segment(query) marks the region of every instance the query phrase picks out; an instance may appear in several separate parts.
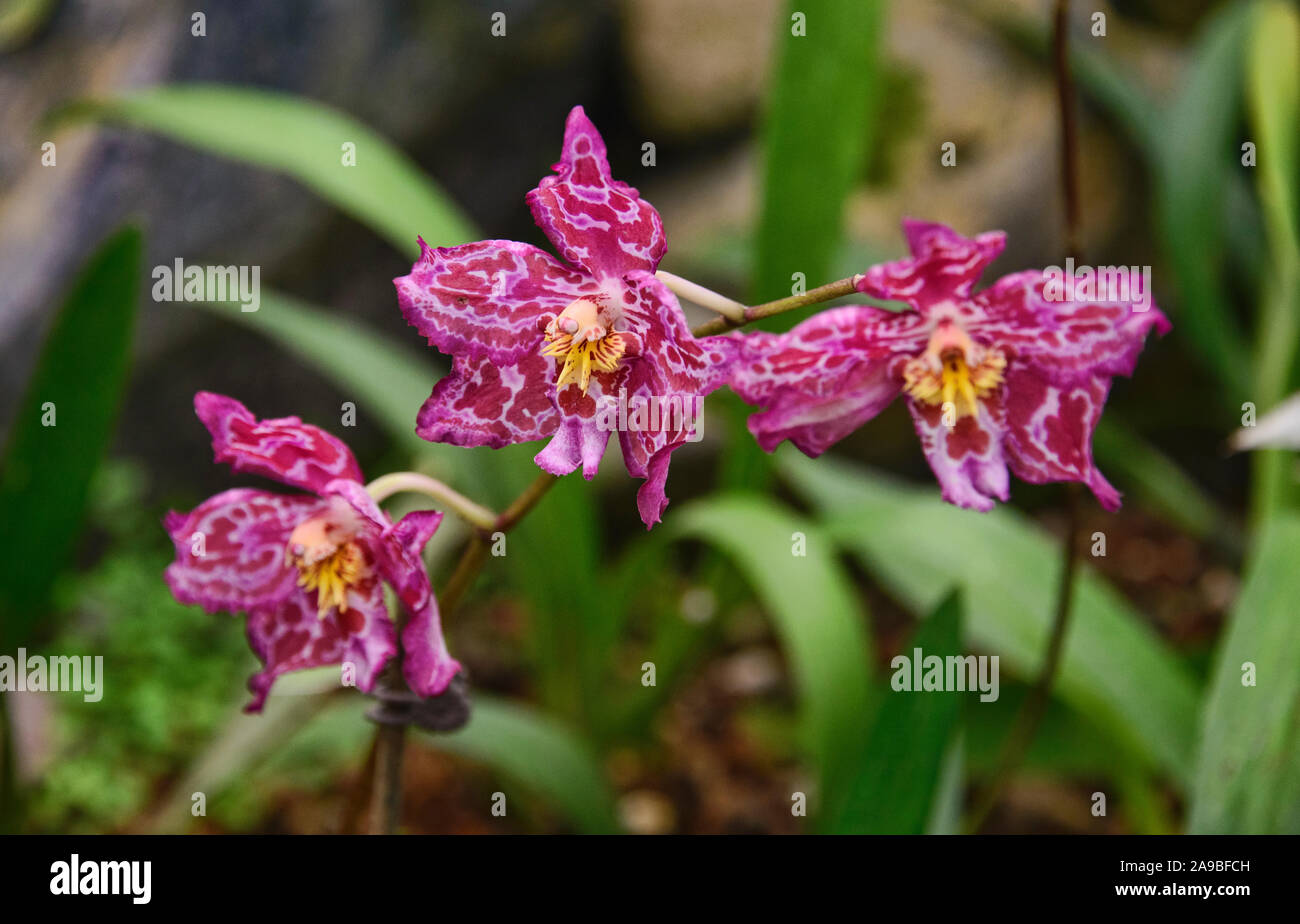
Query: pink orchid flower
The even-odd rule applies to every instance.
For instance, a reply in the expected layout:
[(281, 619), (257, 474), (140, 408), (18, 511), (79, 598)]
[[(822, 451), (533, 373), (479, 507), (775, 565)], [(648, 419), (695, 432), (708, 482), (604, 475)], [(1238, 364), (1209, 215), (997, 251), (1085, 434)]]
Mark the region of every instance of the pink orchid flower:
[(348, 447), (337, 438), (294, 417), (258, 421), (238, 400), (202, 391), (195, 396), (195, 411), (212, 435), (216, 462), (229, 462), (235, 471), (256, 473), (312, 493), (282, 494), (238, 487), (209, 498), (188, 514), (171, 511), (163, 522), (176, 547), (176, 559), (165, 572), (175, 599), (215, 611), (247, 611), (249, 641), (265, 668), (248, 681), (254, 697), (246, 711), (260, 711), (274, 679), (285, 672), (332, 664), (352, 664), (356, 686), (367, 693), (397, 648), (397, 634), (385, 601), (383, 583), (388, 582), (411, 617), (402, 634), (404, 675), (412, 690), (424, 697), (443, 692), (461, 666), (446, 651), (437, 606), (420, 553), (441, 522), (441, 512), (413, 511), (394, 525), (365, 490), (359, 466)]
[(985, 512), (1009, 494), (1008, 467), (1026, 482), (1077, 481), (1087, 485), (1107, 510), (1118, 509), (1120, 496), (1093, 464), (1091, 441), (1114, 375), (1131, 375), (1149, 329), (1166, 332), (1170, 325), (1146, 292), (1130, 291), (1122, 298), (1065, 297), (1085, 288), (1082, 278), (1054, 278), (1039, 269), (1015, 273), (974, 294), (973, 285), (1005, 246), (1005, 233), (992, 231), (968, 240), (944, 225), (907, 220), (903, 226), (913, 257), (870, 268), (856, 283), (857, 290), (880, 299), (905, 302), (911, 309), (895, 312), (869, 306), (844, 307), (820, 312), (784, 334), (727, 334), (734, 361), (728, 382), (746, 401), (764, 409), (750, 418), (749, 429), (768, 452), (786, 438), (814, 458), (883, 410), (901, 393), (905, 398), (925, 454), (948, 502)]
[[(653, 275), (667, 248), (660, 216), (632, 187), (612, 179), (603, 140), (580, 106), (568, 116), (561, 160), (526, 198), (535, 219), (564, 260), (523, 242), (492, 240), (436, 250), (425, 245), (410, 274), (394, 280), (404, 316), (435, 348), (454, 357), (452, 372), (437, 383), (418, 415), (416, 433), (426, 440), (464, 446), (500, 446), (550, 438), (534, 461), (551, 474), (564, 475), (581, 466), (587, 480), (594, 477), (612, 431), (617, 428), (627, 471), (645, 482), (638, 492), (638, 510), (648, 528), (658, 521), (668, 502), (664, 490), (670, 454), (692, 437), (693, 419), (676, 408), (695, 408), (700, 398), (720, 385), (720, 348), (693, 339), (676, 297)], [(613, 421), (637, 420), (636, 406), (652, 406), (669, 412), (644, 415), (637, 426), (611, 425)], [(621, 406), (633, 413), (610, 413)]]

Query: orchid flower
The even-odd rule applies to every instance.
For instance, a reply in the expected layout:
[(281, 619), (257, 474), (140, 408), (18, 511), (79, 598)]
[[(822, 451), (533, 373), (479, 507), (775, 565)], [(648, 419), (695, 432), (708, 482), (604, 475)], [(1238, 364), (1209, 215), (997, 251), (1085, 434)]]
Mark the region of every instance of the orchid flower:
[(561, 160), (526, 198), (535, 220), (563, 259), (528, 244), (493, 239), (450, 248), (430, 248), (421, 240), (422, 253), (409, 274), (394, 280), (403, 314), (437, 349), (453, 357), (452, 372), (437, 383), (418, 415), (416, 431), (423, 439), (463, 446), (500, 446), (550, 438), (534, 459), (541, 468), (559, 477), (581, 466), (586, 479), (593, 479), (613, 429), (617, 429), (628, 474), (646, 480), (638, 492), (638, 509), (647, 528), (658, 522), (667, 504), (664, 488), (671, 453), (692, 438), (693, 422), (685, 413), (654, 415), (646, 425), (610, 427), (612, 407), (656, 400), (664, 407), (688, 407), (721, 384), (722, 353), (717, 346), (693, 338), (675, 296), (653, 275), (667, 248), (660, 216), (633, 188), (612, 178), (603, 140), (580, 106), (568, 116)]
[(258, 420), (238, 400), (202, 391), (195, 396), (195, 412), (211, 433), (216, 461), (230, 463), (234, 470), (262, 475), (311, 493), (281, 494), (247, 488), (232, 489), (211, 497), (187, 514), (171, 511), (163, 522), (176, 547), (176, 559), (165, 571), (169, 586), (179, 602), (202, 605), (206, 611), (246, 611), (249, 642), (265, 667), (248, 681), (254, 698), (245, 710), (259, 712), (275, 678), (285, 672), (332, 664), (351, 664), (356, 686), (367, 693), (397, 648), (397, 631), (389, 616), (383, 586), (386, 580), (411, 616), (402, 633), (405, 681), (422, 697), (443, 692), (461, 666), (448, 653), (441, 631), (438, 610), (420, 554), (443, 516), (436, 511), (413, 511), (394, 525), (366, 491), (359, 466), (348, 447), (337, 438), (294, 417)]
[(768, 452), (786, 438), (814, 458), (879, 413), (899, 395), (904, 395), (924, 452), (948, 502), (985, 512), (1009, 494), (1008, 467), (1026, 482), (1076, 481), (1087, 485), (1107, 510), (1118, 509), (1120, 496), (1095, 467), (1090, 444), (1114, 375), (1131, 375), (1149, 329), (1165, 333), (1170, 325), (1145, 292), (1129, 292), (1122, 299), (1069, 299), (1074, 279), (1055, 280), (1042, 270), (1013, 273), (978, 292), (971, 291), (984, 270), (1004, 248), (1005, 234), (991, 231), (969, 240), (943, 225), (908, 220), (903, 223), (912, 257), (873, 267), (856, 279), (856, 289), (875, 298), (906, 303), (909, 309), (896, 312), (869, 306), (838, 307), (814, 315), (785, 334), (737, 333), (723, 337), (734, 360), (728, 384), (749, 403), (764, 409), (750, 418), (749, 429)]

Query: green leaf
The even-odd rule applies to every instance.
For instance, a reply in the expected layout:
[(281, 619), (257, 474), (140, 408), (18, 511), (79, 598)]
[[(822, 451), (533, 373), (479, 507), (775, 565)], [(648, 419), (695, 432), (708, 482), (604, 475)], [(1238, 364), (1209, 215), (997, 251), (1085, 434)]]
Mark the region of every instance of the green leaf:
[(1249, 4), (1231, 4), (1205, 24), (1179, 95), (1163, 114), (1156, 166), (1157, 219), (1180, 296), (1175, 328), (1228, 388), (1231, 405), (1249, 389), (1249, 352), (1225, 287), (1222, 256), (1226, 250), (1225, 192), (1231, 171), (1240, 168), (1239, 118), (1242, 62), (1249, 19)]
[(371, 415), (411, 453), (450, 455), (450, 448), (437, 447), (418, 438), (414, 433), (416, 414), (437, 380), (445, 371), (404, 343), (393, 341), (352, 321), (290, 296), (263, 289), (259, 310), (245, 313), (237, 302), (197, 303), (198, 307), (264, 335), (333, 382), (346, 395), (357, 403), (359, 416)]
[(93, 255), (79, 275), (53, 323), (12, 426), (0, 478), (0, 648), (7, 649), (27, 641), (36, 622), (44, 616), (53, 583), (74, 550), (84, 516), (90, 482), (109, 443), (130, 363), (132, 338), (141, 274), (141, 234), (129, 227), (110, 237)]
[(1099, 462), (1108, 470), (1116, 473), (1116, 481), (1121, 488), (1129, 490), (1144, 504), (1196, 538), (1205, 539), (1232, 535), (1229, 519), (1213, 498), (1194, 481), (1177, 463), (1131, 430), (1103, 417), (1099, 422), (1093, 436), (1094, 451)]
[(728, 496), (686, 505), (662, 527), (674, 538), (690, 537), (703, 540), (728, 555), (748, 579), (775, 625), (799, 695), (804, 743), (821, 775), (824, 793), (832, 792), (846, 779), (866, 728), (870, 669), (870, 642), (865, 627), (863, 600), (856, 599), (851, 583), (836, 559), (835, 549), (817, 529), (796, 515), (760, 497)]
[[(965, 594), (968, 644), (1002, 656), (1002, 665), (1023, 677), (1036, 676), (1045, 647), (1060, 571), (1058, 543), (1007, 506), (985, 514), (962, 510), (940, 501), (938, 487), (912, 488), (893, 483), (860, 467), (825, 457), (814, 461), (784, 450), (778, 454), (778, 466), (794, 487), (828, 518), (823, 525), (838, 542), (853, 550), (881, 584), (916, 613), (934, 609), (946, 589), (956, 584)], [(1194, 738), (1196, 690), (1187, 670), (1112, 587), (1084, 569), (1076, 582), (1072, 621), (1055, 689), (1056, 694), (1145, 761), (1159, 766), (1181, 785), (1187, 782)]]
[[(763, 301), (790, 295), (793, 273), (802, 273), (809, 288), (826, 281), (841, 233), (843, 204), (863, 170), (879, 107), (878, 50), (884, 22), (879, 0), (828, 0), (810, 5), (795, 1), (777, 25), (777, 66), (763, 133), (764, 175), (756, 257), (755, 299)], [(792, 35), (794, 16), (805, 17), (806, 35)], [(776, 322), (788, 326), (796, 320), (797, 311)]]
[[(1262, 299), (1258, 318), (1253, 399), (1262, 409), (1272, 409), (1286, 395), (1294, 378), (1297, 342), (1300, 338), (1300, 233), (1297, 229), (1300, 163), (1296, 125), (1300, 122), (1300, 15), (1290, 3), (1262, 2), (1255, 7), (1247, 60), (1247, 91), (1258, 155), (1256, 175), (1270, 258), (1261, 291)], [(1294, 500), (1296, 494), (1290, 454), (1267, 450), (1254, 456), (1253, 509), (1257, 517)]]
[[(1265, 521), (1219, 651), (1204, 710), (1199, 754), (1191, 797), (1189, 829), (1192, 833), (1243, 834), (1300, 833), (1300, 624), (1294, 608), (1300, 596), (1300, 517), (1286, 512)], [(1254, 685), (1245, 684), (1253, 675)]]
[[(190, 84), (156, 87), (117, 99), (81, 101), (58, 111), (51, 116), (55, 123), (88, 118), (150, 130), (210, 152), (288, 174), (346, 213), (372, 228), (405, 254), (417, 255), (416, 235), (423, 235), (434, 247), (458, 244), (475, 238), (472, 226), (445, 193), (399, 150), (363, 124), (323, 104), (292, 95), (251, 88), (206, 84)], [(355, 165), (344, 166), (344, 144), (355, 144)]]
[(484, 762), (526, 788), (544, 797), (561, 809), (583, 833), (613, 833), (619, 831), (613, 797), (596, 757), (589, 745), (557, 722), (523, 705), (493, 699), (475, 694), (470, 723), (459, 731), (445, 735), (431, 735), (427, 737), (435, 747)]
[[(895, 690), (891, 680), (881, 697), (882, 703), (868, 735), (861, 743), (849, 783), (837, 799), (838, 804), (828, 804), (823, 826), (828, 833), (883, 834), (923, 834), (935, 812), (945, 758), (954, 739), (961, 707), (961, 693), (946, 691)], [(922, 624), (905, 650), (909, 660), (919, 647), (923, 658), (962, 655), (962, 604), (959, 592), (952, 592)]]

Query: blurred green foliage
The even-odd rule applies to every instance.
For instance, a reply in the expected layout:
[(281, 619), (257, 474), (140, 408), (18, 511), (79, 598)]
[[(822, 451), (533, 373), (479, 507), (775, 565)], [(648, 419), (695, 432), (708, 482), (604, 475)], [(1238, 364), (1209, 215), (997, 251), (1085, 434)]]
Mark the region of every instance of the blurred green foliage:
[[(862, 466), (780, 452), (775, 465), (745, 437), (740, 402), (721, 396), (709, 408), (733, 430), (713, 497), (676, 506), (661, 528), (621, 544), (581, 478), (566, 477), (508, 539), (508, 567), (491, 560), (468, 605), (502, 604), (524, 618), (525, 689), (537, 706), (481, 694), (466, 729), (424, 741), (483, 764), (584, 832), (619, 830), (617, 795), (609, 769), (618, 752), (654, 748), (656, 717), (756, 606), (767, 616), (787, 667), (795, 709), (764, 701), (740, 712), (740, 722), (780, 760), (798, 760), (816, 773), (811, 831), (956, 831), (966, 782), (987, 776), (1042, 656), (1060, 561), (1055, 538), (1009, 507), (981, 516), (943, 505), (932, 486), (909, 488)], [(235, 623), (174, 603), (160, 577), (169, 552), (129, 465), (105, 468), (90, 495), (92, 525), (108, 539), (98, 564), (67, 582), (52, 610), (77, 616), (53, 635), (52, 650), (102, 652), (112, 695), (95, 704), (60, 698), (52, 760), (27, 803), (29, 829), (100, 830), (130, 825), (161, 804), (157, 827), (184, 828), (189, 785), (210, 791), (219, 824), (255, 829), (276, 781), (315, 787), (360, 764), (368, 734), (358, 697), (275, 695), (261, 718), (234, 713), (253, 660)], [(1294, 716), (1300, 705), (1300, 641), (1291, 612), (1300, 539), (1285, 454), (1258, 461), (1247, 577), (1205, 690), (1186, 662), (1104, 578), (1085, 570), (1053, 702), (1026, 759), (1028, 768), (1074, 779), (1108, 778), (1134, 831), (1174, 830), (1170, 792), (1189, 797), (1191, 831), (1300, 831)], [(1154, 225), (1174, 286), (1175, 335), (1216, 379), (1228, 412), (1248, 398), (1271, 405), (1295, 384), (1295, 339), (1300, 327), (1296, 114), (1300, 109), (1300, 33), (1294, 8), (1268, 0), (1227, 6), (1200, 30), (1181, 86), (1169, 100), (1155, 99), (1094, 47), (1079, 48), (1073, 62), (1084, 91), (1129, 138), (1152, 180)], [(791, 34), (796, 3), (779, 18), (778, 63), (763, 123), (761, 216), (751, 244), (757, 297), (785, 296), (797, 272), (813, 287), (840, 269), (843, 202), (862, 178), (883, 112), (880, 49), (886, 4), (870, 0), (831, 0), (806, 20), (807, 36)], [(173, 86), (67, 108), (61, 118), (92, 118), (143, 128), (252, 165), (288, 173), (410, 255), (417, 233), (441, 245), (478, 237), (448, 196), (395, 148), (350, 118), (308, 101), (247, 88)], [(0, 584), (29, 594), (22, 611), (33, 614), (71, 547), (124, 375), (139, 268), (139, 236), (126, 231), (93, 257), (57, 321), (15, 430), (0, 487), (12, 542), (29, 542), (12, 524), (39, 519), (50, 555)], [(203, 307), (262, 334), (357, 400), (359, 412), (385, 426), (399, 452), (487, 504), (502, 507), (534, 477), (531, 446), (492, 452), (426, 444), (412, 435), (413, 414), (446, 364), (289, 295), (265, 293), (258, 313)], [(863, 583), (881, 592), (919, 622), (906, 647), (997, 654), (1008, 671), (998, 703), (963, 706), (955, 696), (890, 697), (876, 663)], [(1165, 453), (1111, 418), (1097, 434), (1098, 452), (1147, 508), (1203, 540), (1232, 534), (1231, 516)], [(57, 482), (14, 483), (33, 464), (32, 407), (89, 380), (96, 396), (79, 436)], [(1259, 304), (1252, 337), (1235, 308), (1230, 281), (1242, 277)], [(1260, 149), (1257, 174), (1242, 175), (1238, 131), (1247, 119)], [(1013, 41), (1041, 53), (1046, 34), (1018, 20), (998, 21)], [(357, 168), (340, 171), (340, 138), (355, 142)], [(24, 639), (31, 617), (5, 618), (7, 638)], [(687, 594), (709, 611), (706, 619), (685, 619)], [(653, 687), (637, 682), (646, 660), (657, 668)], [(1255, 665), (1259, 686), (1241, 686), (1244, 663)], [(1266, 255), (1248, 237), (1257, 226), (1267, 230)], [(787, 489), (807, 513), (774, 497)]]

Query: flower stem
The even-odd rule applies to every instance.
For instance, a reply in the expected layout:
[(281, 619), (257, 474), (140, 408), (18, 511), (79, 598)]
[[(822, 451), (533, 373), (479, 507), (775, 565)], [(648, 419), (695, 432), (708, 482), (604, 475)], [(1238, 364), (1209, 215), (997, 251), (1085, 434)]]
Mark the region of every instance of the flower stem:
[(757, 320), (855, 293), (858, 276), (843, 279), (817, 287), (804, 293), (750, 307), (745, 307), (740, 317), (735, 319), (725, 316), (713, 319), (693, 329), (694, 336), (703, 337), (723, 333)]
[[(532, 510), (558, 478), (548, 473), (540, 474), (499, 516), (477, 505), (433, 479), (412, 473), (398, 473), (378, 479), (368, 487), (377, 500), (402, 490), (418, 491), (447, 503), (446, 493), (484, 514), (480, 522), (470, 520), (477, 528), (470, 537), (452, 574), (438, 598), (443, 621), (455, 609), (486, 561), (491, 532), (507, 532)], [(405, 749), (406, 725), (385, 725), (377, 729), (373, 747), (374, 759), (370, 815), (372, 834), (396, 834), (401, 812), (402, 772)], [(404, 685), (401, 668), (403, 654), (399, 639), (406, 618), (399, 612), (398, 627), (399, 651), (387, 669), (389, 683)]]
[(1067, 530), (1062, 549), (1062, 568), (1054, 614), (1043, 662), (1034, 685), (1028, 693), (999, 756), (990, 786), (972, 814), (968, 826), (968, 833), (976, 833), (999, 802), (1008, 779), (1024, 758), (1046, 711), (1064, 647), (1071, 609), (1078, 560), (1074, 548), (1078, 530), (1080, 491), (1079, 484), (1072, 483), (1067, 486)]
[(1069, 0), (1056, 0), (1054, 20), (1054, 53), (1061, 135), (1061, 179), (1065, 219), (1065, 239), (1067, 256), (1078, 260), (1081, 256), (1080, 239), (1081, 215), (1078, 176), (1078, 138), (1074, 86), (1069, 61), (1068, 38)]
[[(1062, 655), (1070, 617), (1077, 566), (1075, 551), (1082, 489), (1077, 482), (1067, 485), (1067, 528), (1063, 546), (1062, 568), (1055, 609), (1043, 662), (1036, 681), (1025, 699), (999, 757), (990, 786), (970, 816), (966, 830), (972, 834), (980, 829), (998, 803), (1010, 775), (1024, 759), (1049, 704), (1051, 691)], [(1065, 219), (1066, 255), (1079, 260), (1080, 200), (1078, 186), (1078, 157), (1074, 94), (1069, 66), (1068, 43), (1069, 0), (1057, 0), (1054, 21), (1054, 46), (1061, 135), (1061, 177)]]
[(396, 834), (401, 808), (403, 762), (405, 749), (406, 725), (385, 725), (377, 729), (375, 743), (374, 781), (370, 812), (372, 834)]
[(494, 531), (508, 532), (531, 510), (558, 480), (557, 476), (543, 472), (495, 519)]
[(396, 472), (379, 477), (366, 486), (367, 491), (375, 501), (379, 502), (397, 493), (404, 492), (418, 493), (426, 496), (455, 513), (471, 525), (481, 530), (492, 530), (498, 518), (494, 512), (462, 495), (443, 483), (431, 477), (416, 472)]
[(742, 321), (746, 306), (709, 289), (674, 274), (659, 269), (655, 275), (666, 286), (677, 295), (695, 304), (708, 309), (734, 321)]

